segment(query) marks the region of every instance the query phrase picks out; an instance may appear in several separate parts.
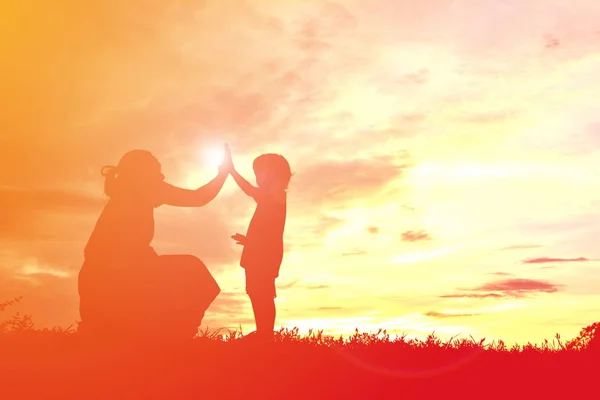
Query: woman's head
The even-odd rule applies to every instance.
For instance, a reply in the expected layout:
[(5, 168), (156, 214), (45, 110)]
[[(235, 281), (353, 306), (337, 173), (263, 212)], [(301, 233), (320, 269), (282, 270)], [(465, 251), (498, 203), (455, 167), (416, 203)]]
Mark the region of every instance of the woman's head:
[(256, 158), (253, 163), (253, 167), (256, 177), (257, 183), (259, 187), (265, 187), (270, 189), (283, 190), (287, 189), (292, 175), (290, 166), (287, 160), (282, 155), (270, 153), (268, 154), (263, 154)]
[(127, 194), (147, 193), (155, 188), (164, 180), (164, 176), (161, 171), (161, 165), (156, 158), (149, 151), (143, 150), (133, 150), (128, 152), (124, 155), (116, 166), (107, 166), (103, 167), (101, 172), (105, 179), (105, 192), (107, 196), (112, 197), (116, 195)]

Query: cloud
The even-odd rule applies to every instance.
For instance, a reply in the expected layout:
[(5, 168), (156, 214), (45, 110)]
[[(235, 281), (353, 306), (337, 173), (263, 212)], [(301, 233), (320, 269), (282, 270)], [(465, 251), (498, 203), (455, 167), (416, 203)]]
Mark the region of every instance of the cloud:
[(327, 161), (316, 164), (309, 165), (299, 169), (294, 177), (294, 187), (293, 194), (306, 204), (310, 204), (316, 207), (327, 204), (349, 201), (355, 202), (375, 195), (391, 182), (395, 181), (407, 167), (403, 165), (399, 165), (389, 157), (380, 157), (367, 160), (335, 161)]
[(459, 313), (455, 313), (439, 312), (431, 311), (424, 314), (426, 316), (443, 319), (444, 318), (468, 317), (476, 316), (480, 314)]
[[(531, 294), (550, 293), (558, 292), (563, 286), (555, 284), (545, 281), (529, 279), (511, 278), (513, 279), (506, 279), (489, 282), (477, 287), (468, 289), (461, 289), (467, 292), (439, 296), (443, 298), (495, 298), (510, 297), (517, 298), (526, 297)], [(485, 293), (468, 293), (470, 292), (487, 292)]]
[(318, 307), (317, 310), (322, 311), (335, 311), (340, 310), (343, 308), (341, 307), (333, 306), (329, 306), (327, 307)]
[(292, 287), (296, 286), (299, 281), (297, 280), (290, 282), (286, 284), (278, 284), (277, 287), (279, 289), (288, 289)]
[(524, 259), (523, 263), (528, 264), (532, 264), (553, 263), (577, 262), (584, 262), (593, 261), (591, 260), (583, 257), (575, 258), (560, 258), (540, 257), (542, 258), (537, 258), (525, 260)]
[(22, 269), (20, 275), (21, 277), (25, 277), (29, 279), (36, 280), (37, 277), (42, 279), (46, 276), (50, 276), (58, 278), (68, 278), (73, 275), (68, 271), (63, 269), (46, 267), (35, 264), (26, 264)]
[(501, 248), (497, 249), (497, 251), (503, 251), (520, 250), (524, 250), (538, 248), (543, 247), (542, 245), (532, 244), (523, 244), (519, 245), (514, 245)]
[(329, 231), (338, 227), (342, 225), (346, 222), (344, 219), (321, 214), (316, 216), (317, 222), (310, 225), (306, 231), (309, 235), (313, 236), (321, 236)]
[(494, 272), (490, 273), (493, 275), (500, 276), (512, 276), (513, 274), (511, 273), (499, 271), (500, 272)]
[[(18, 21), (24, 14), (35, 29), (27, 38), (18, 33), (16, 22), (4, 26), (14, 26), (16, 31), (6, 37), (21, 37), (17, 45), (22, 51), (5, 51), (17, 55), (9, 60), (23, 76), (10, 82), (9, 91), (16, 94), (5, 109), (9, 131), (3, 133), (0, 142), (4, 163), (13, 166), (28, 183), (74, 178), (85, 179), (89, 167), (95, 171), (104, 163), (113, 162), (130, 148), (150, 148), (164, 161), (171, 152), (190, 159), (194, 154), (194, 144), (206, 137), (217, 137), (232, 142), (235, 148), (252, 152), (283, 140), (295, 140), (288, 132), (294, 128), (295, 120), (306, 117), (310, 107), (328, 99), (316, 89), (329, 65), (319, 60), (319, 51), (300, 42), (310, 36), (317, 41), (323, 36), (339, 34), (340, 29), (351, 29), (353, 16), (340, 5), (310, 6), (315, 15), (303, 19), (314, 21), (299, 32), (282, 20), (290, 12), (232, 1), (225, 6), (210, 2), (205, 6), (197, 2), (184, 7), (162, 6), (144, 7), (144, 11), (111, 0), (90, 10), (75, 6), (57, 13), (41, 7), (32, 12), (24, 9), (7, 19)], [(41, 79), (45, 74), (35, 73), (38, 60), (19, 57), (37, 53), (54, 79)], [(0, 182), (12, 181), (12, 172), (0, 168)], [(219, 46), (214, 47), (214, 31), (219, 31)], [(234, 46), (245, 51), (233, 54), (228, 49)], [(267, 38), (280, 51), (273, 54)], [(69, 34), (73, 30), (79, 32), (76, 40)], [(131, 28), (143, 20), (144, 28)], [(140, 70), (139, 65), (153, 65)], [(86, 48), (96, 48), (92, 54)]]
[(553, 293), (557, 291), (560, 286), (544, 281), (529, 279), (508, 279), (491, 282), (470, 290), (479, 291), (497, 291), (513, 293), (516, 292), (538, 292)]
[(427, 232), (423, 231), (408, 231), (401, 234), (402, 241), (406, 242), (410, 242), (427, 241), (432, 240), (432, 238)]
[(398, 81), (399, 82), (418, 85), (424, 84), (428, 82), (430, 78), (431, 71), (426, 68), (422, 68), (415, 72), (403, 75)]
[(205, 319), (202, 323), (202, 325), (211, 325), (210, 321), (213, 321), (224, 316), (234, 316), (243, 314), (244, 308), (248, 306), (249, 300), (244, 291), (239, 293), (227, 292), (221, 292), (215, 300), (210, 306), (206, 313)]
[(369, 254), (367, 251), (361, 250), (356, 250), (354, 251), (346, 252), (341, 254), (342, 257), (348, 257), (363, 256)]
[(310, 290), (314, 290), (329, 289), (330, 287), (330, 285), (309, 285), (305, 287)]
[(286, 222), (285, 235), (285, 241), (286, 251), (292, 251), (308, 249), (322, 246), (327, 233), (341, 226), (346, 222), (344, 219), (327, 215), (321, 212), (314, 213), (314, 208), (300, 205), (298, 208), (290, 206), (288, 213), (288, 222)]
[(558, 48), (561, 44), (560, 40), (558, 39), (554, 36), (550, 34), (546, 34), (544, 38), (545, 44), (545, 48), (550, 49), (554, 49)]
[(483, 294), (473, 293), (460, 293), (456, 294), (451, 294), (438, 296), (441, 298), (472, 298), (476, 299), (491, 298), (500, 298), (505, 297), (501, 294), (495, 293), (487, 293)]
[(4, 212), (11, 213), (17, 212), (50, 211), (54, 212), (59, 211), (79, 212), (93, 210), (103, 204), (104, 200), (100, 197), (93, 197), (77, 191), (53, 188), (47, 189), (32, 189), (13, 187), (4, 187), (0, 186), (0, 207)]
[(380, 228), (376, 226), (370, 226), (372, 227), (368, 227), (367, 230), (370, 234), (376, 234), (380, 232)]
[(63, 248), (61, 242), (66, 242), (70, 245), (78, 240), (82, 234), (86, 234), (92, 227), (80, 222), (95, 212), (99, 212), (105, 200), (87, 195), (83, 193), (71, 190), (53, 189), (38, 189), (0, 188), (0, 207), (3, 211), (0, 217), (0, 243), (16, 245), (21, 243), (32, 249), (45, 245), (44, 243), (53, 242), (57, 249), (48, 248), (51, 253)]
[(590, 210), (589, 212), (583, 212), (577, 215), (562, 216), (561, 218), (551, 217), (518, 224), (520, 229), (529, 232), (529, 234), (537, 236), (546, 234), (547, 232), (568, 231), (578, 231), (583, 230), (600, 221), (600, 217), (595, 213)]
[(518, 113), (513, 109), (503, 109), (505, 110), (492, 111), (476, 113), (473, 113), (454, 118), (458, 122), (465, 122), (475, 124), (489, 124), (491, 125), (500, 122), (509, 120), (514, 117)]

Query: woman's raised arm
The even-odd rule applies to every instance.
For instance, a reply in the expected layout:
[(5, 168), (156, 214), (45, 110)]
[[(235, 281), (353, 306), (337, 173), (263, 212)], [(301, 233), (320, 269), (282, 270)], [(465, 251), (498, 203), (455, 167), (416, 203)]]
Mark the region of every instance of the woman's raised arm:
[(165, 182), (161, 190), (161, 196), (162, 204), (183, 207), (201, 207), (209, 203), (217, 196), (224, 184), (228, 175), (228, 171), (220, 171), (218, 175), (215, 178), (205, 185), (195, 190), (185, 189), (171, 185)]

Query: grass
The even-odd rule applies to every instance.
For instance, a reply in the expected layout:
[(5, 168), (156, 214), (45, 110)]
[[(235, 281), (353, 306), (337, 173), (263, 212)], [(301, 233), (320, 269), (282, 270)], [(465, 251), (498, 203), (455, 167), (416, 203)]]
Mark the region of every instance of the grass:
[[(383, 330), (376, 333), (356, 333), (346, 338), (326, 336), (314, 331), (301, 336), (296, 328), (277, 331), (273, 345), (262, 345), (240, 340), (241, 331), (203, 331), (195, 340), (184, 343), (129, 343), (116, 348), (114, 344), (87, 341), (74, 329), (36, 329), (29, 316), (16, 315), (0, 323), (0, 398), (82, 398), (149, 398), (266, 399), (277, 398), (326, 399), (347, 398), (367, 399), (430, 398), (571, 398), (591, 391), (597, 392), (597, 353), (594, 348), (597, 323), (582, 329), (578, 338), (562, 343), (559, 335), (539, 345), (532, 344), (507, 346), (501, 341), (486, 343), (485, 339), (459, 338), (443, 341), (432, 334), (424, 340), (392, 337)], [(13, 302), (0, 303), (0, 312), (10, 306)]]

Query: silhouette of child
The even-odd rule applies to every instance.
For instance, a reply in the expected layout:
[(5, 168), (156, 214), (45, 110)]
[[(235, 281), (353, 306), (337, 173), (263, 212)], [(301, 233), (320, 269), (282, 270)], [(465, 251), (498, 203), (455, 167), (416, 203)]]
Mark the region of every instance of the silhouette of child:
[(275, 280), (278, 276), (283, 256), (283, 238), (286, 216), (286, 191), (292, 175), (288, 161), (282, 156), (277, 154), (263, 154), (255, 159), (253, 163), (257, 186), (255, 187), (246, 180), (231, 166), (230, 173), (242, 191), (256, 201), (257, 206), (248, 228), (245, 236), (238, 233), (232, 236), (236, 243), (244, 247), (241, 257), (240, 266), (245, 269), (246, 285), (246, 291), (251, 301), (256, 325), (256, 336), (262, 339), (272, 340), (276, 314), (275, 301), (276, 295)]

